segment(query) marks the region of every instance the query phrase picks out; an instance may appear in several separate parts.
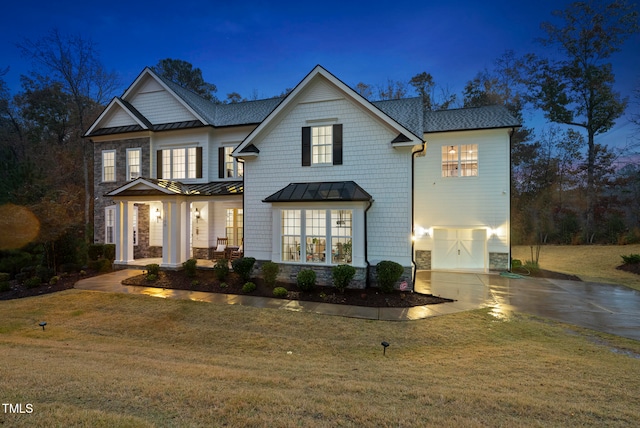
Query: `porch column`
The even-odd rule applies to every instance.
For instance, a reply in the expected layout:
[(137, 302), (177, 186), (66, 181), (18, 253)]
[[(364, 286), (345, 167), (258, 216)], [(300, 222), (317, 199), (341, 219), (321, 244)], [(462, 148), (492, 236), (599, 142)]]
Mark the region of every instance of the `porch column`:
[(164, 213), (163, 224), (163, 258), (162, 265), (166, 267), (176, 268), (181, 266), (189, 257), (188, 228), (189, 215), (188, 210), (188, 204), (184, 201), (163, 201), (163, 209)]
[(115, 245), (115, 264), (126, 264), (133, 261), (133, 217), (134, 209), (133, 202), (121, 201), (117, 203), (117, 209), (115, 215), (115, 225), (114, 223), (115, 233), (114, 239)]

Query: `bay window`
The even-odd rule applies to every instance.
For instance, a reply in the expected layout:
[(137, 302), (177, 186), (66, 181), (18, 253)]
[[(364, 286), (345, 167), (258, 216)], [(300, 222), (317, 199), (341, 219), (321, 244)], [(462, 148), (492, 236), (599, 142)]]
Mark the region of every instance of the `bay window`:
[(282, 261), (294, 261), (303, 263), (322, 264), (350, 264), (352, 260), (352, 243), (353, 233), (352, 224), (353, 210), (317, 209), (297, 209), (293, 210), (281, 210), (281, 254)]

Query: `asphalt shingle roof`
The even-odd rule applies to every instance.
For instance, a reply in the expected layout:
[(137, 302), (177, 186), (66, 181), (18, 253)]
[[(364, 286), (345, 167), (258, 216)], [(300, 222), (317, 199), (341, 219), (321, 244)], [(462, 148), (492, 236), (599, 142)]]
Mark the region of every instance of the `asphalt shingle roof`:
[(428, 133), (467, 130), (490, 129), (517, 127), (521, 126), (519, 120), (512, 116), (506, 108), (502, 106), (485, 106), (483, 107), (469, 108), (435, 111), (425, 111), (424, 116), (424, 132)]

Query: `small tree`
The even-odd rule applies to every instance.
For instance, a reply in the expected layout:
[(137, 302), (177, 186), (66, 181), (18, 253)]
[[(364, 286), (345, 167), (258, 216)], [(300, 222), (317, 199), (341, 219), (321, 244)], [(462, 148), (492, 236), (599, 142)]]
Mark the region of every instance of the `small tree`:
[(264, 280), (267, 285), (271, 287), (275, 286), (277, 278), (279, 271), (279, 264), (269, 261), (263, 264), (261, 268)]
[(339, 265), (332, 268), (332, 275), (334, 287), (343, 293), (350, 283), (356, 273), (356, 269), (352, 266), (348, 265)]

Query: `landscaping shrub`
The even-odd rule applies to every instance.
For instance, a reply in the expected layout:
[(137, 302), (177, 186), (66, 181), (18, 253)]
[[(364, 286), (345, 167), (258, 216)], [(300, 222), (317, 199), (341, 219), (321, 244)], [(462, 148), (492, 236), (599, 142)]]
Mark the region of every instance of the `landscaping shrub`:
[(151, 281), (156, 281), (158, 279), (158, 275), (157, 274), (153, 274), (149, 273), (146, 276), (146, 280)]
[(235, 272), (245, 281), (249, 281), (251, 277), (252, 270), (255, 263), (255, 258), (251, 257), (243, 257), (237, 259), (232, 262), (232, 267)]
[(21, 269), (33, 263), (33, 258), (31, 254), (27, 252), (14, 250), (8, 251), (0, 251), (0, 272), (6, 272), (13, 276), (22, 271)]
[(623, 260), (624, 264), (640, 264), (640, 254), (631, 254), (627, 256), (623, 255), (621, 257)]
[(113, 261), (115, 260), (115, 244), (105, 244), (104, 246), (103, 257), (108, 260)]
[(49, 284), (51, 285), (55, 285), (60, 279), (60, 277), (58, 276), (54, 276), (49, 280)]
[(0, 281), (0, 292), (3, 292), (10, 291), (11, 287), (10, 288), (10, 283), (7, 281)]
[(244, 284), (242, 288), (242, 291), (246, 293), (250, 293), (256, 290), (257, 287), (255, 283), (251, 282), (248, 282)]
[(229, 273), (228, 259), (220, 259), (218, 260), (217, 260), (213, 268), (214, 276), (220, 281), (224, 281), (228, 275)]
[(42, 283), (41, 279), (37, 276), (33, 276), (24, 281), (24, 286), (27, 288), (34, 288), (39, 287)]
[(297, 278), (297, 284), (300, 289), (304, 291), (311, 291), (315, 288), (316, 282), (316, 273), (312, 270), (308, 269), (306, 270), (302, 270), (298, 273)]
[(273, 295), (276, 297), (286, 297), (288, 293), (287, 289), (283, 287), (275, 287), (273, 291)]
[(356, 273), (356, 269), (352, 266), (348, 265), (340, 265), (332, 267), (332, 274), (333, 284), (335, 288), (342, 292), (347, 288)]
[(275, 286), (277, 277), (279, 272), (279, 264), (269, 261), (263, 264), (261, 268), (264, 280), (267, 285), (273, 288)]
[(195, 259), (189, 259), (182, 264), (184, 270), (188, 278), (193, 278), (196, 276), (197, 270), (196, 266), (197, 264), (197, 260)]
[(0, 272), (0, 282), (8, 282), (10, 279), (10, 273)]
[(53, 270), (48, 268), (44, 266), (37, 266), (35, 270), (35, 274), (40, 278), (41, 282), (46, 283), (48, 283), (55, 273)]
[(149, 264), (145, 266), (145, 270), (146, 269), (148, 274), (151, 274), (158, 275), (160, 271), (160, 266), (157, 264)]
[(104, 254), (104, 244), (91, 244), (88, 246), (87, 253), (90, 260), (95, 261), (102, 257)]
[(404, 268), (398, 263), (391, 261), (380, 261), (376, 267), (376, 274), (378, 285), (381, 291), (388, 293), (393, 292), (395, 284), (400, 278), (404, 271)]
[(65, 263), (61, 265), (60, 266), (60, 271), (66, 273), (78, 272), (81, 268), (81, 264), (71, 263)]

